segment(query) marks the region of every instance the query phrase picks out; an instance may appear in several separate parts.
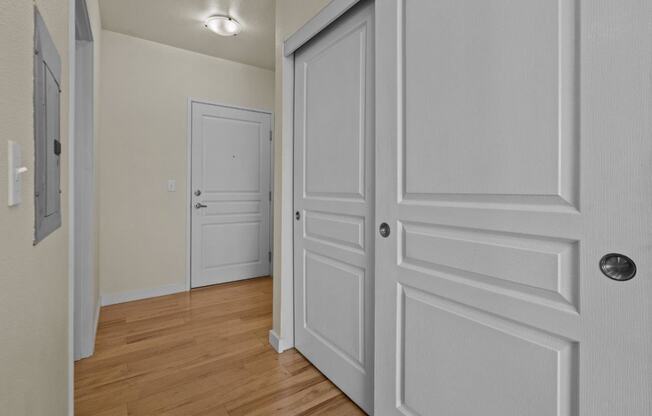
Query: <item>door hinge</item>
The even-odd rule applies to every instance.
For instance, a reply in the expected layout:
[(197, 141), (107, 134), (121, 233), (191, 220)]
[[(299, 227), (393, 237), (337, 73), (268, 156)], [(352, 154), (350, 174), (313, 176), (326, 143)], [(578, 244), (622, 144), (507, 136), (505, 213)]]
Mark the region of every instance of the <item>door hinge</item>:
[(272, 199), (272, 193), (273, 192), (269, 191), (269, 200), (271, 203)]
[(268, 253), (268, 257), (270, 264), (272, 261), (272, 253), (270, 250)]
[(272, 132), (270, 129), (269, 134), (269, 140), (272, 141)]

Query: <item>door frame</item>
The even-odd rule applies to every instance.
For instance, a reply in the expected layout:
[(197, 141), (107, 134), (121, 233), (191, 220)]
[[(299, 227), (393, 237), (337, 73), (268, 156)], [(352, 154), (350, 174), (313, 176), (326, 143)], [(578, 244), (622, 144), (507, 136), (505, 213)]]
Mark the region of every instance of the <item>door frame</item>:
[(281, 146), (280, 195), (278, 206), (279, 212), (274, 214), (278, 217), (279, 229), (275, 231), (280, 233), (280, 246), (276, 248), (280, 258), (275, 259), (279, 266), (278, 284), (275, 282), (274, 293), (279, 295), (279, 299), (274, 298), (274, 315), (279, 317), (279, 327), (272, 328), (269, 333), (269, 341), (273, 348), (279, 353), (294, 347), (294, 247), (293, 234), (294, 220), (293, 216), (294, 182), (294, 103), (294, 53), (305, 44), (354, 6), (362, 0), (332, 0), (312, 18), (283, 42), (283, 51), (281, 59), (282, 98), (282, 111), (281, 141), (274, 146)]
[[(70, 52), (70, 60), (75, 65), (73, 82), (75, 95), (71, 111), (74, 116), (74, 122), (70, 127), (73, 132), (69, 154), (70, 166), (69, 181), (71, 190), (69, 195), (71, 268), (74, 282), (74, 359), (78, 360), (93, 355), (99, 313), (100, 303), (96, 296), (98, 283), (94, 281), (94, 270), (97, 260), (93, 242), (97, 225), (95, 206), (94, 139), (94, 99), (96, 92), (94, 88), (94, 39), (90, 18), (85, 0), (76, 0), (74, 9), (75, 19), (72, 26), (75, 32), (74, 48)], [(76, 172), (74, 168), (80, 168), (86, 164), (92, 167), (93, 173), (90, 177)], [(81, 206), (82, 201), (90, 201)], [(83, 213), (77, 209), (83, 207)], [(81, 219), (87, 216), (87, 222)]]
[[(186, 263), (185, 290), (189, 292), (192, 288), (191, 281), (191, 266), (192, 244), (191, 236), (192, 216), (192, 109), (193, 103), (210, 105), (220, 107), (261, 113), (270, 115), (272, 135), (270, 149), (270, 186), (271, 198), (269, 214), (270, 228), (270, 241), (269, 248), (272, 253), (272, 261), (274, 258), (273, 238), (274, 230), (273, 223), (274, 201), (274, 139), (273, 135), (274, 129), (274, 114), (271, 110), (247, 107), (236, 105), (227, 104), (210, 100), (189, 97), (187, 107), (187, 126), (186, 149), (186, 193), (185, 197), (186, 203)], [(270, 271), (273, 271), (273, 260), (270, 264)]]

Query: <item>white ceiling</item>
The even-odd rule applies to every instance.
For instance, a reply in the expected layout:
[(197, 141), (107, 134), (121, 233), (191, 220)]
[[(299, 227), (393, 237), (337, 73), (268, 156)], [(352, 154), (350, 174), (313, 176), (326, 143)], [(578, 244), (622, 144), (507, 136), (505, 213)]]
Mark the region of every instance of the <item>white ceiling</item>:
[[(274, 69), (275, 10), (274, 0), (100, 0), (102, 23), (104, 29), (121, 33), (201, 53), (217, 57), (244, 63), (268, 69)], [(203, 22), (208, 17), (215, 14), (228, 15), (239, 21), (242, 26), (242, 32), (234, 37), (222, 37), (206, 29)]]

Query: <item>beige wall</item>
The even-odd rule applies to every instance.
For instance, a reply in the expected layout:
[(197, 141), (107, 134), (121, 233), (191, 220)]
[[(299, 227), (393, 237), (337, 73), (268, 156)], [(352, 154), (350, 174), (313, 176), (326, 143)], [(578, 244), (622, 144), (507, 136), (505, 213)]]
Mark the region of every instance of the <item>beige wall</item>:
[[(68, 0), (3, 0), (0, 4), (0, 129), (0, 250), (0, 414), (16, 416), (63, 416), (68, 414), (68, 364), (69, 360), (68, 323), (68, 192), (68, 99), (69, 95), (68, 64)], [(34, 3), (38, 7), (54, 40), (62, 60), (61, 136), (63, 148), (61, 180), (62, 192), (62, 227), (36, 246), (32, 245), (34, 234), (34, 185), (33, 76), (33, 41)], [(22, 144), (24, 164), (30, 169), (23, 177), (22, 205), (11, 208), (7, 207), (7, 161), (6, 152), (8, 139)]]
[(279, 316), (281, 297), (280, 285), (281, 249), (281, 233), (277, 231), (281, 229), (281, 209), (291, 209), (291, 207), (282, 207), (281, 198), (282, 143), (281, 136), (283, 111), (292, 111), (283, 108), (282, 103), (283, 82), (281, 69), (282, 65), (282, 59), (283, 41), (319, 12), (331, 0), (276, 0), (276, 62), (275, 85), (275, 127), (274, 158), (275, 162), (274, 185), (275, 192), (274, 197), (274, 269), (273, 274), (276, 278), (274, 280), (274, 305), (273, 326), (276, 333), (280, 336), (280, 314)]
[[(101, 292), (103, 296), (147, 290), (173, 285), (184, 286), (186, 277), (186, 227), (187, 119), (189, 97), (233, 105), (273, 110), (274, 72), (192, 52), (108, 31), (103, 31), (101, 47), (101, 106), (99, 159), (100, 222), (100, 270)], [(167, 193), (167, 179), (177, 180), (177, 192)]]

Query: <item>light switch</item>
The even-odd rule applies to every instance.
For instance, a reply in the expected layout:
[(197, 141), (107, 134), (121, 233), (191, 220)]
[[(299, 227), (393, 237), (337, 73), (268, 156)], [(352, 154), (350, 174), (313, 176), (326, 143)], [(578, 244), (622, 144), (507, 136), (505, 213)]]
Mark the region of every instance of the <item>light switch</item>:
[(167, 188), (168, 192), (175, 192), (176, 190), (176, 180), (172, 179), (169, 179), (168, 181)]
[(17, 143), (9, 140), (8, 145), (8, 206), (14, 206), (19, 205), (22, 201), (22, 175), (27, 172), (27, 168), (22, 165), (21, 146)]

